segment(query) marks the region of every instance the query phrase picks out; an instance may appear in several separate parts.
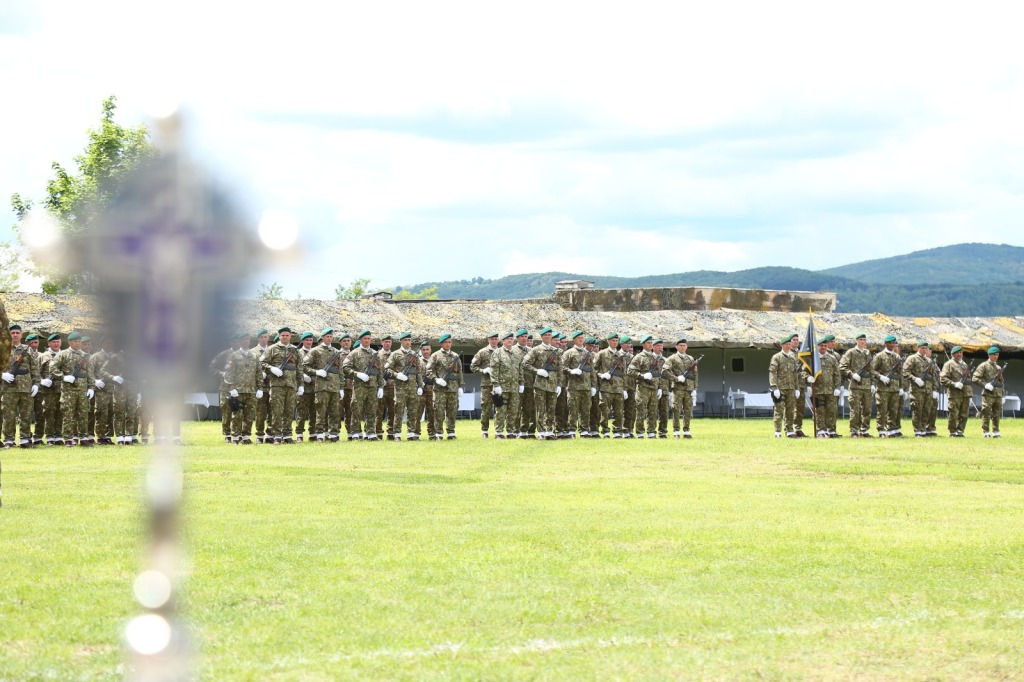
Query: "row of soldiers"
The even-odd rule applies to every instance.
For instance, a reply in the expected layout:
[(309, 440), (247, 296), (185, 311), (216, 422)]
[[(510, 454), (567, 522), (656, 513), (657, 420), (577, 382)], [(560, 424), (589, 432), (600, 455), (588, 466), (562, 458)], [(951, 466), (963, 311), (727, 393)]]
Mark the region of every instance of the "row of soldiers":
[[(394, 337), (384, 336), (375, 350), (371, 331), (364, 330), (355, 336), (324, 328), (316, 339), (310, 331), (299, 335), (296, 347), (290, 327), (281, 327), (273, 341), (267, 329), (258, 330), (253, 348), (246, 332), (235, 333), (232, 345), (213, 358), (209, 370), (219, 377), (224, 441), (243, 445), (255, 442), (276, 443), (301, 442), (304, 437), (323, 442), (339, 442), (343, 423), (349, 440), (401, 440), (403, 420), (408, 441), (421, 439), (421, 422), (425, 415), (428, 439), (455, 439), (456, 414), (464, 383), (462, 359), (453, 351), (451, 334), (441, 335), (436, 353), (428, 341), (415, 346), (409, 331)], [(469, 370), (481, 375), (481, 437), (489, 438), (494, 411), (494, 438), (600, 438), (667, 437), (670, 408), (675, 437), (691, 438), (690, 423), (697, 390), (699, 361), (688, 355), (686, 339), (677, 340), (675, 355), (663, 356), (664, 341), (645, 335), (634, 354), (630, 337), (610, 333), (602, 350), (596, 338), (579, 331), (569, 336), (544, 328), (535, 342), (526, 330), (488, 335), (488, 344), (474, 355)]]
[(928, 341), (918, 341), (915, 352), (907, 357), (900, 356), (897, 336), (889, 335), (884, 338), (882, 350), (872, 353), (867, 346), (867, 334), (856, 335), (855, 346), (840, 355), (835, 349), (835, 337), (827, 334), (817, 344), (819, 372), (811, 373), (815, 363), (798, 359), (799, 337), (795, 333), (779, 340), (781, 350), (772, 357), (769, 368), (769, 383), (775, 405), (774, 416), (775, 437), (781, 439), (784, 427), (787, 437), (803, 437), (802, 423), (805, 399), (811, 404), (817, 438), (835, 438), (838, 401), (846, 381), (850, 403), (850, 435), (855, 438), (872, 437), (869, 432), (873, 396), (877, 413), (877, 433), (882, 438), (902, 438), (900, 415), (905, 399), (909, 397), (915, 438), (936, 436), (936, 422), (941, 388), (946, 390), (949, 437), (964, 437), (974, 386), (981, 388), (982, 402), (981, 416), (983, 437), (1000, 438), (999, 427), (1005, 393), (1004, 366), (999, 365), (1000, 348), (993, 346), (987, 350), (988, 359), (974, 368), (965, 363), (963, 347), (956, 345), (950, 349), (948, 358), (940, 369)]
[[(39, 351), (40, 337), (33, 333), (24, 336), (20, 324), (11, 324), (8, 329), (12, 342), (11, 355), (0, 382), (0, 410), (2, 414), (3, 448), (28, 447), (41, 444), (73, 446), (108, 445), (129, 445), (146, 441), (152, 419), (143, 405), (140, 382), (132, 380), (124, 353), (115, 350), (113, 337), (102, 337), (100, 350), (92, 353), (91, 338), (76, 331), (67, 336), (68, 347), (62, 349), (61, 335), (53, 334), (47, 337), (45, 350)], [(173, 424), (171, 433), (158, 432), (180, 444), (177, 425)]]

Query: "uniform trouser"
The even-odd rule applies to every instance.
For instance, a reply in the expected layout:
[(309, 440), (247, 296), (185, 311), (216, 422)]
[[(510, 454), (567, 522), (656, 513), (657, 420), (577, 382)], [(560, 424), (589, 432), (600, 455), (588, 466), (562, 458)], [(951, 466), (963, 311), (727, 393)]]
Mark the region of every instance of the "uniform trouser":
[[(601, 420), (601, 431), (604, 433), (612, 433), (621, 434), (624, 430), (623, 414), (624, 402), (622, 390), (612, 389), (601, 392), (602, 411)], [(607, 423), (612, 420), (611, 426)]]
[(803, 420), (806, 407), (806, 396), (807, 394), (805, 390), (800, 390), (800, 396), (794, 400), (793, 427), (795, 431), (802, 431)]
[(970, 397), (966, 395), (960, 394), (955, 395), (950, 392), (947, 395), (948, 421), (948, 429), (950, 434), (959, 433), (963, 433), (966, 427), (969, 413), (969, 407)]
[(144, 404), (140, 404), (138, 408), (139, 430), (139, 435), (143, 438), (147, 438), (153, 420), (153, 416), (148, 406)]
[(137, 435), (137, 415), (136, 392), (127, 390), (115, 389), (112, 393), (112, 419), (114, 434), (119, 437), (132, 436)]
[(95, 433), (95, 415), (96, 399), (94, 394), (93, 398), (88, 400), (87, 414), (86, 419), (87, 420), (86, 435), (92, 437)]
[(457, 391), (442, 390), (434, 390), (435, 415), (436, 419), (435, 426), (435, 435), (442, 435), (447, 428), (447, 434), (450, 436), (455, 434), (455, 423), (458, 406), (458, 395)]
[(352, 402), (354, 394), (354, 382), (351, 380), (347, 380), (344, 385), (345, 395), (340, 401), (340, 409), (341, 413), (340, 418), (341, 422), (345, 424), (346, 432), (350, 434), (353, 433), (352, 426)]
[(229, 403), (230, 395), (230, 391), (222, 389), (220, 392), (220, 402), (222, 433), (223, 436), (230, 436), (231, 432), (232, 412)]
[(60, 386), (56, 386), (46, 390), (44, 401), (44, 431), (47, 438), (60, 438), (62, 434), (61, 409), (60, 405), (61, 397), (61, 391)]
[(312, 436), (315, 426), (315, 394), (311, 382), (304, 382), (305, 389), (303, 395), (296, 398), (296, 436), (302, 436), (306, 431)]
[(638, 387), (636, 394), (636, 409), (637, 413), (636, 424), (638, 433), (654, 434), (657, 430), (658, 408), (657, 388)]
[(401, 436), (402, 420), (404, 415), (406, 422), (406, 436), (415, 434), (418, 438), (421, 434), (420, 413), (420, 396), (417, 395), (415, 386), (395, 390), (393, 418), (389, 431), (390, 435)]
[(819, 394), (815, 394), (813, 398), (815, 408), (814, 412), (815, 424), (814, 423), (816, 433), (832, 433), (836, 414), (838, 407), (838, 397), (833, 395), (832, 389), (824, 389)]
[(877, 413), (877, 427), (879, 434), (891, 431), (895, 431), (899, 428), (897, 418), (902, 405), (902, 398), (897, 391), (879, 391), (876, 393)]
[(675, 407), (673, 421), (673, 431), (677, 433), (680, 431), (680, 416), (682, 420), (683, 431), (689, 431), (693, 408), (692, 392), (688, 389), (681, 387), (674, 390), (674, 401)]
[(239, 409), (231, 412), (230, 435), (234, 438), (250, 438), (252, 431), (252, 427), (255, 415), (257, 401), (254, 393), (240, 393), (238, 395), (238, 399), (241, 404)]
[(340, 432), (340, 397), (339, 390), (328, 389), (315, 392), (313, 397), (314, 405), (314, 427), (313, 431), (318, 435), (338, 436)]
[(575, 434), (577, 430), (585, 432), (589, 432), (590, 394), (589, 389), (568, 391), (567, 403), (568, 413), (566, 432)]
[(1002, 397), (993, 395), (987, 392), (982, 396), (982, 432), (989, 433), (991, 424), (991, 431), (998, 432), (1000, 428), (1000, 420), (1002, 412)]
[(657, 400), (657, 431), (659, 435), (667, 435), (669, 415), (669, 389), (663, 389), (662, 393), (662, 397)]
[(16, 427), (20, 427), (20, 435), (22, 440), (31, 440), (32, 433), (31, 418), (31, 411), (34, 400), (30, 393), (8, 390), (3, 392), (2, 401), (2, 409), (3, 415), (2, 422), (3, 434), (5, 443), (16, 443), (15, 436)]
[(912, 422), (915, 433), (920, 433), (935, 429), (935, 420), (934, 415), (936, 411), (936, 402), (932, 396), (932, 390), (927, 388), (917, 389), (912, 391), (910, 400), (912, 413)]
[(433, 437), (435, 434), (435, 426), (436, 424), (433, 385), (424, 386), (423, 395), (419, 397), (419, 404), (417, 421), (425, 415), (428, 437)]
[(492, 394), (493, 384), (489, 383), (481, 386), (481, 428), (484, 433), (489, 432), (491, 412), (493, 405)]
[(356, 433), (375, 434), (374, 428), (377, 414), (377, 386), (368, 382), (361, 382), (352, 389), (351, 412), (351, 426), (350, 433)]
[(524, 391), (520, 396), (518, 431), (524, 434), (534, 434), (537, 429), (536, 412), (536, 402), (535, 397), (536, 391), (534, 386), (525, 385)]
[(774, 405), (774, 426), (776, 433), (782, 432), (784, 425), (786, 434), (794, 433), (794, 415), (796, 411), (796, 400), (793, 389), (779, 389), (781, 397)]
[(45, 421), (46, 399), (43, 387), (41, 387), (33, 400), (34, 430), (34, 438), (40, 440), (44, 437), (45, 431)]
[(627, 394), (623, 400), (623, 433), (633, 434), (637, 410), (636, 389), (626, 389)]
[(61, 391), (62, 432), (64, 439), (77, 438), (85, 438), (88, 433), (88, 426), (89, 400), (84, 390), (70, 390), (66, 388)]
[(265, 387), (262, 389), (264, 393), (262, 398), (256, 399), (255, 412), (255, 433), (258, 438), (266, 435), (267, 429), (268, 416), (270, 411), (270, 389)]
[(95, 422), (95, 433), (98, 439), (110, 439), (113, 434), (112, 414), (113, 402), (112, 392), (109, 388), (95, 391), (94, 398)]
[(293, 429), (293, 419), (295, 412), (296, 389), (291, 386), (278, 385), (270, 388), (270, 435), (276, 438), (291, 438)]
[(378, 402), (375, 426), (375, 432), (381, 434), (385, 432), (386, 427), (388, 437), (394, 436), (395, 432), (394, 415), (395, 417), (395, 386), (392, 380), (385, 384), (383, 396)]
[(518, 413), (520, 396), (517, 385), (504, 385), (502, 388), (503, 405), (495, 408), (495, 434), (504, 434), (515, 433), (517, 429), (517, 425), (513, 417)]
[(554, 433), (556, 426), (556, 409), (557, 397), (555, 391), (548, 391), (541, 389), (535, 387), (533, 398), (536, 428), (538, 432), (547, 434)]
[(867, 433), (870, 429), (871, 405), (871, 392), (869, 388), (865, 390), (853, 388), (850, 392), (850, 430), (851, 434), (862, 434)]
[(566, 433), (570, 430), (569, 421), (569, 404), (568, 389), (564, 386), (560, 395), (556, 394), (555, 411), (555, 428), (558, 433)]
[(598, 434), (601, 426), (601, 393), (599, 391), (591, 397), (590, 402), (589, 427), (588, 431), (592, 434)]

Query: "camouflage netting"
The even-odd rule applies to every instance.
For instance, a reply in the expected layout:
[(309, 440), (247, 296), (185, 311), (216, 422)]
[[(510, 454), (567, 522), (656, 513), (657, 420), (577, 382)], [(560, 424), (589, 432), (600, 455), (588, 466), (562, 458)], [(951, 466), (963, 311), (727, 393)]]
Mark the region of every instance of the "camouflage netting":
[[(525, 327), (533, 332), (547, 325), (566, 333), (578, 329), (603, 337), (612, 331), (638, 337), (648, 333), (663, 337), (668, 343), (685, 336), (692, 347), (745, 347), (774, 348), (782, 334), (806, 330), (807, 312), (761, 312), (724, 309), (705, 311), (668, 310), (632, 312), (568, 310), (548, 299), (495, 301), (429, 301), (417, 302), (286, 300), (239, 300), (235, 319), (224, 324), (231, 329), (256, 330), (262, 327), (273, 329), (283, 325), (316, 333), (328, 326), (354, 333), (366, 327), (377, 336), (409, 330), (418, 338), (435, 339), (443, 333), (452, 333), (459, 346), (483, 344), (488, 333)], [(996, 344), (1009, 353), (1024, 352), (1024, 317), (897, 318), (879, 314), (855, 314), (815, 313), (815, 326), (819, 334), (833, 333), (842, 346), (851, 345), (857, 333), (867, 332), (871, 346), (877, 346), (884, 335), (896, 334), (905, 350), (911, 350), (919, 339), (927, 340), (936, 346), (962, 345), (969, 352), (977, 352)], [(95, 331), (102, 325), (94, 316), (95, 305), (89, 297), (15, 293), (0, 296), (10, 320), (40, 334), (78, 330)]]

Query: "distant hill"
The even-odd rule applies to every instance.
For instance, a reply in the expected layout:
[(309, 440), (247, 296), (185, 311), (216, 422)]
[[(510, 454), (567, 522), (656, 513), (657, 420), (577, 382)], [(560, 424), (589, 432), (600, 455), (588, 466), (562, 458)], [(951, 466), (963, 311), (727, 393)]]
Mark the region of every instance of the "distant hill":
[(855, 263), (825, 270), (821, 272), (867, 283), (915, 284), (968, 284), (1024, 282), (1024, 247), (974, 243), (967, 243), (918, 251), (904, 255)]
[(848, 265), (819, 272), (787, 267), (764, 267), (733, 272), (701, 271), (639, 277), (592, 276), (578, 273), (554, 272), (513, 275), (495, 279), (475, 278), (471, 280), (428, 282), (397, 288), (415, 291), (428, 286), (436, 286), (441, 299), (507, 299), (547, 297), (553, 293), (557, 281), (569, 279), (593, 280), (597, 288), (713, 286), (812, 291), (834, 291), (837, 295), (837, 312), (884, 313), (901, 316), (991, 316), (1024, 314), (1024, 248), (1004, 245), (963, 244)]

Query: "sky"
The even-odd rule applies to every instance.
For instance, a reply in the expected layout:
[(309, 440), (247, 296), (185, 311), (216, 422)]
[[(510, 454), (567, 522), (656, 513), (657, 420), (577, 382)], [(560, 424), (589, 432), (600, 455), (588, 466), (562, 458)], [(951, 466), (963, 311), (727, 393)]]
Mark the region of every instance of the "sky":
[(41, 197), (54, 160), (68, 166), (100, 116), (102, 99), (116, 94), (121, 124), (146, 123), (154, 102), (180, 100), (192, 154), (216, 182), (232, 191), (240, 210), (253, 224), (265, 210), (289, 212), (300, 225), (301, 254), (254, 273), (248, 287), (278, 282), (288, 297), (332, 298), (335, 286), (370, 277), (372, 288), (555, 270), (591, 275), (641, 276), (702, 269), (733, 270), (772, 265), (819, 269), (966, 241), (1024, 245), (1024, 55), (1018, 36), (1024, 9), (1019, 3), (652, 2), (631, 4), (595, 2), (224, 3), (36, 2), (0, 0), (0, 77), (6, 85), (1, 117), (0, 240), (11, 238), (10, 193)]

